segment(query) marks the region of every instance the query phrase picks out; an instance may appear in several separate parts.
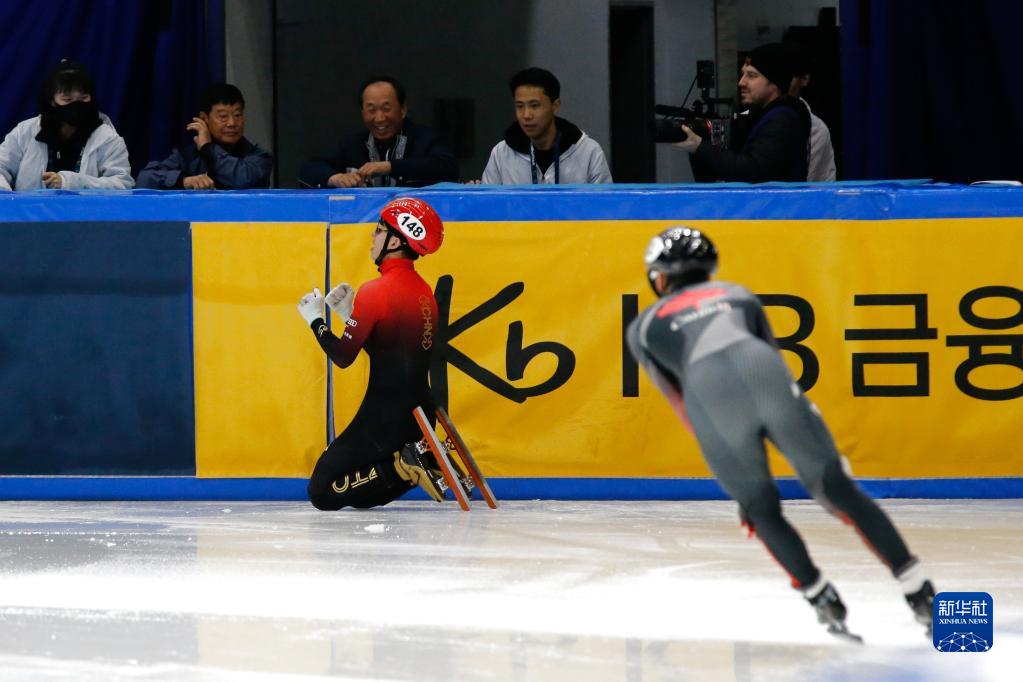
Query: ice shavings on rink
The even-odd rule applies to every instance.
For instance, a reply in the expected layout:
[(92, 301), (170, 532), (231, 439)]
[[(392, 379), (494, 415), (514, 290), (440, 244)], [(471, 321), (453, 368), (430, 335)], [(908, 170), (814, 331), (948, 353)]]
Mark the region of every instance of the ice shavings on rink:
[(723, 502), (538, 502), (504, 502), (501, 509), (461, 512), (452, 503), (412, 502), (361, 512), (320, 513), (301, 503), (0, 503), (0, 679), (185, 679), (578, 680), (1005, 680), (1023, 663), (1023, 547), (1018, 539), (1023, 501), (891, 501), (883, 503), (935, 579), (938, 590), (987, 591), (995, 598), (995, 646), (984, 654), (939, 654), (913, 619), (890, 575), (850, 530), (809, 502), (787, 502), (786, 510), (850, 608), (849, 627), (866, 638), (866, 647), (845, 646), (829, 637), (758, 542), (740, 535), (733, 504)]

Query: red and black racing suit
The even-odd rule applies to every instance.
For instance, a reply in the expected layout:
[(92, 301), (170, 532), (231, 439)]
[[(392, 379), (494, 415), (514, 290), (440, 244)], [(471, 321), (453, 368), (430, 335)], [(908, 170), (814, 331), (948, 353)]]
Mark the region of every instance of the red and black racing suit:
[(364, 284), (356, 294), (352, 314), (340, 338), (334, 335), (320, 318), (310, 324), (319, 343), (330, 359), (341, 368), (348, 367), (362, 349), (370, 356), (370, 376), (363, 402), (352, 421), (321, 455), (309, 480), (308, 493), (312, 505), (322, 510), (336, 510), (346, 506), (364, 508), (387, 504), (415, 487), (399, 477), (393, 466), (393, 455), (404, 444), (422, 439), (421, 432), (412, 415), (414, 407), (422, 406), (432, 422), (434, 409), (428, 382), (430, 353), (434, 343), (437, 304), (431, 288), (414, 269), (413, 261), (394, 257), (383, 262), (379, 269), (381, 276)]

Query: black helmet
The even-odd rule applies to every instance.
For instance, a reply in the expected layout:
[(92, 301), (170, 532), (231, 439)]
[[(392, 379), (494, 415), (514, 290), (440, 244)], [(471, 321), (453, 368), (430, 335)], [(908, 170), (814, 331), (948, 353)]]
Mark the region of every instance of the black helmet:
[(698, 230), (681, 225), (670, 227), (651, 239), (645, 253), (645, 262), (651, 287), (657, 274), (662, 273), (667, 275), (669, 282), (677, 286), (706, 280), (716, 271), (718, 259), (717, 250), (709, 238)]

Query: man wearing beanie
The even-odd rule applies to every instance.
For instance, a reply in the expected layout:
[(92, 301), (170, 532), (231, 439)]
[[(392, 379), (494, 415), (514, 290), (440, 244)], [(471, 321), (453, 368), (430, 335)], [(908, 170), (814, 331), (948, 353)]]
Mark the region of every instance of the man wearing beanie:
[(807, 178), (810, 118), (805, 106), (797, 99), (787, 94), (796, 70), (794, 55), (787, 46), (778, 43), (764, 45), (754, 49), (744, 63), (739, 84), (740, 101), (749, 108), (749, 133), (736, 151), (712, 146), (709, 139), (702, 138), (686, 126), (682, 126), (688, 137), (673, 147), (690, 153), (695, 179), (701, 182), (725, 181), (754, 183), (773, 181), (805, 182)]

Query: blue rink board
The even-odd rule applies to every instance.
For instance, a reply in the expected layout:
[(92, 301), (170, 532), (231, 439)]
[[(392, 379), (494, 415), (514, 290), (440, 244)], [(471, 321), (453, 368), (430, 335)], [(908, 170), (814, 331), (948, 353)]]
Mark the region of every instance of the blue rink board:
[[(295, 501), (306, 500), (306, 479), (284, 478), (200, 479), (189, 477), (40, 477), (0, 477), (0, 500), (152, 500)], [(727, 498), (714, 479), (566, 478), (489, 478), (489, 482), (497, 500), (722, 500)], [(874, 498), (973, 499), (1023, 498), (1023, 478), (889, 479), (858, 479), (862, 488)], [(784, 499), (809, 499), (806, 492), (796, 479), (782, 478), (777, 480)], [(404, 497), (410, 500), (425, 500), (429, 498), (417, 487)]]
[(0, 415), (0, 474), (19, 476), (46, 475), (122, 475), (155, 476), (195, 475), (195, 449), (192, 328), (192, 284), (190, 223), (183, 221), (112, 222), (106, 221), (9, 222), (0, 219), (0, 393), (4, 400)]
[(0, 193), (0, 221), (90, 221), (309, 222), (359, 223), (375, 222), (384, 203), (395, 196), (418, 196), (430, 201), (446, 221), (621, 220), (885, 220), (894, 219), (1023, 217), (1023, 187), (969, 187), (908, 181), (879, 182), (724, 184), (627, 185), (471, 186), (448, 183), (413, 190), (405, 188), (373, 188), (353, 190), (314, 190), (182, 191), (41, 191)]
[[(237, 192), (77, 191), (0, 192), (0, 223), (7, 223), (4, 284), (11, 313), (3, 316), (11, 327), (4, 350), (31, 359), (5, 375), (7, 394), (23, 396), (21, 402), (9, 402), (0, 457), (0, 499), (233, 499), (304, 500), (304, 479), (195, 479), (190, 292), (190, 222), (373, 223), (382, 205), (392, 197), (414, 195), (429, 199), (446, 221), (727, 220), (867, 220), (958, 218), (1023, 218), (1023, 187), (976, 188), (900, 181), (802, 184), (639, 185), (503, 187), (444, 184), (421, 189), (267, 190)], [(724, 494), (712, 479), (614, 479), (566, 478), (562, 479), (494, 479), (495, 494), (504, 499), (722, 499)], [(864, 489), (879, 497), (958, 498), (1023, 498), (1023, 478), (965, 479), (879, 479), (862, 481)], [(117, 280), (135, 291), (142, 283), (145, 296), (127, 296), (106, 280), (133, 267), (143, 272), (137, 277)], [(38, 296), (40, 282), (52, 288), (55, 282), (64, 289), (46, 292), (46, 307), (23, 306), (26, 296)], [(95, 360), (122, 348), (127, 352), (116, 373)], [(780, 482), (786, 497), (806, 497), (794, 480)], [(99, 273), (99, 282), (82, 289), (80, 274)], [(75, 341), (67, 353), (69, 328)], [(26, 327), (25, 309), (35, 315)], [(409, 497), (425, 499), (417, 490)]]

